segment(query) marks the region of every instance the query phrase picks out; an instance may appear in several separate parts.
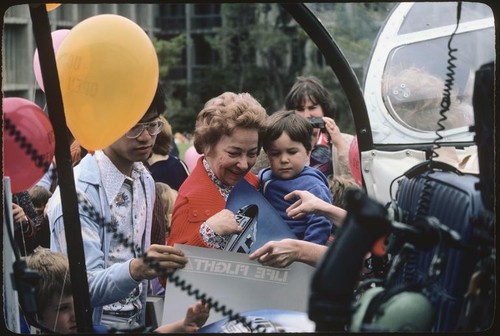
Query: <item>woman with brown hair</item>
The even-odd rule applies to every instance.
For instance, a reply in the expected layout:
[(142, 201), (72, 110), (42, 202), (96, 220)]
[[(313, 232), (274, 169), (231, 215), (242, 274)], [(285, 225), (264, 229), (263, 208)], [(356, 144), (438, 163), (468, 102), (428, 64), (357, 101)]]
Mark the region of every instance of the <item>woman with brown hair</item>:
[(225, 208), (227, 198), (232, 189), (240, 180), (245, 179), (254, 186), (258, 186), (258, 179), (250, 170), (255, 163), (260, 150), (259, 131), (267, 116), (265, 109), (248, 93), (238, 93), (226, 92), (207, 102), (197, 117), (194, 135), (194, 145), (198, 153), (203, 154), (198, 160), (194, 169), (180, 188), (174, 208), (171, 227), (171, 232), (167, 243), (172, 246), (176, 243), (198, 246), (223, 249), (227, 243), (229, 235), (240, 232), (241, 228), (236, 221), (234, 213)]

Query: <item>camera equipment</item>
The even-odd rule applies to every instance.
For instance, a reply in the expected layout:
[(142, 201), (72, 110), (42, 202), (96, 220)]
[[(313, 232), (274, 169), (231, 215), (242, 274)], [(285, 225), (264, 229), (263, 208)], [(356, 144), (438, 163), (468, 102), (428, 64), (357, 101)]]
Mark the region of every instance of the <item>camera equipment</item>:
[(312, 126), (314, 127), (312, 128), (318, 128), (322, 130), (325, 130), (325, 123), (321, 117), (311, 117), (307, 118)]

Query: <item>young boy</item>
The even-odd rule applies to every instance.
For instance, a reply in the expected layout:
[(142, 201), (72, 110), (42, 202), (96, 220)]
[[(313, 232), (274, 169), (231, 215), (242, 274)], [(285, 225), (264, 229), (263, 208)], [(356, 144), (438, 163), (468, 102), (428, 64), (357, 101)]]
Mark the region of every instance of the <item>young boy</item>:
[(51, 252), (48, 248), (37, 247), (32, 254), (27, 257), (27, 264), (29, 268), (38, 272), (40, 279), (35, 288), (35, 296), (37, 307), (37, 320), (43, 326), (57, 333), (65, 334), (77, 332), (71, 288), (71, 282), (69, 274), (69, 266), (67, 258), (64, 254), (57, 252)]
[[(31, 255), (27, 257), (27, 264), (29, 268), (38, 272), (40, 279), (35, 288), (35, 297), (38, 310), (37, 317), (38, 322), (44, 327), (57, 333), (64, 334), (77, 333), (76, 317), (75, 319), (68, 259), (63, 253), (51, 251), (47, 248), (37, 247)], [(195, 332), (207, 321), (209, 314), (209, 308), (200, 302), (188, 308), (185, 319), (158, 327), (155, 331), (160, 333), (177, 332)]]
[(284, 196), (295, 190), (307, 190), (319, 198), (331, 204), (332, 198), (328, 185), (328, 181), (325, 175), (315, 168), (308, 166), (312, 146), (311, 139), (313, 132), (313, 127), (306, 118), (292, 111), (278, 111), (270, 116), (261, 132), (260, 137), (264, 149), (269, 159), (270, 167), (262, 169), (259, 173), (259, 179), (261, 183), (261, 191), (266, 199), (278, 210), (282, 217), (299, 239), (325, 245), (330, 234), (332, 224), (326, 217), (310, 214), (300, 219), (292, 219), (286, 215), (286, 209), (296, 201), (294, 200), (285, 200)]

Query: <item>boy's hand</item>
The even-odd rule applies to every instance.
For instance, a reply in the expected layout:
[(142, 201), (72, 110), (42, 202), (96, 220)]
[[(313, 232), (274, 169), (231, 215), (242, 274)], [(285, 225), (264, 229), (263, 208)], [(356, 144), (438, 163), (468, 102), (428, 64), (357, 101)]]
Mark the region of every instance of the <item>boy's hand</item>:
[(188, 333), (195, 332), (205, 324), (209, 316), (210, 307), (206, 304), (204, 304), (200, 301), (194, 305), (189, 307), (186, 313), (186, 318), (185, 316), (183, 327), (184, 325), (184, 331)]

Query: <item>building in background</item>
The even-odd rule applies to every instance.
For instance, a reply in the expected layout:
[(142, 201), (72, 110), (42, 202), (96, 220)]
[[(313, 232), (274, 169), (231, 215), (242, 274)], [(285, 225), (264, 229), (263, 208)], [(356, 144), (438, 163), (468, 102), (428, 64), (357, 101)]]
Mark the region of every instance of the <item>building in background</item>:
[[(143, 28), (153, 41), (170, 41), (181, 35), (185, 35), (185, 41), (180, 44), (183, 52), (168, 65), (168, 75), (159, 77), (166, 85), (168, 101), (167, 117), (176, 131), (190, 132), (200, 108), (206, 100), (224, 90), (242, 90), (253, 93), (269, 112), (280, 108), (286, 94), (297, 76), (307, 74), (317, 75), (334, 94), (339, 113), (337, 121), (343, 129), (352, 131), (353, 124), (350, 110), (343, 91), (320, 51), (283, 8), (276, 3), (207, 3), (97, 4), (87, 3), (83, 4), (63, 4), (48, 13), (51, 31), (70, 29), (87, 18), (101, 14), (116, 14), (129, 18)], [(2, 90), (5, 97), (19, 97), (27, 99), (43, 107), (45, 103), (45, 95), (36, 82), (33, 66), (33, 57), (36, 47), (28, 4), (11, 6), (4, 13), (2, 49)], [(332, 34), (356, 73), (359, 80), (363, 86), (365, 69), (372, 42), (391, 5), (386, 4), (369, 7), (365, 4), (341, 3), (308, 3), (308, 7), (322, 15), (317, 17)], [(160, 66), (164, 65), (159, 55)]]
[[(190, 41), (187, 45), (180, 65), (173, 68), (170, 75), (174, 79), (185, 79), (190, 82), (193, 72), (204, 66), (210, 66), (215, 59), (204, 36), (213, 34), (212, 29), (221, 25), (220, 4), (63, 4), (48, 13), (51, 31), (62, 29), (70, 29), (80, 22), (90, 17), (101, 14), (116, 14), (129, 18), (143, 28), (152, 39), (167, 39), (178, 35), (184, 32), (190, 37)], [(43, 103), (44, 97), (36, 82), (33, 67), (33, 57), (37, 47), (34, 39), (30, 14), (29, 4), (11, 6), (5, 11), (2, 47), (2, 62), (3, 66), (2, 81), (2, 89), (6, 97), (13, 96), (25, 98), (38, 103)]]

